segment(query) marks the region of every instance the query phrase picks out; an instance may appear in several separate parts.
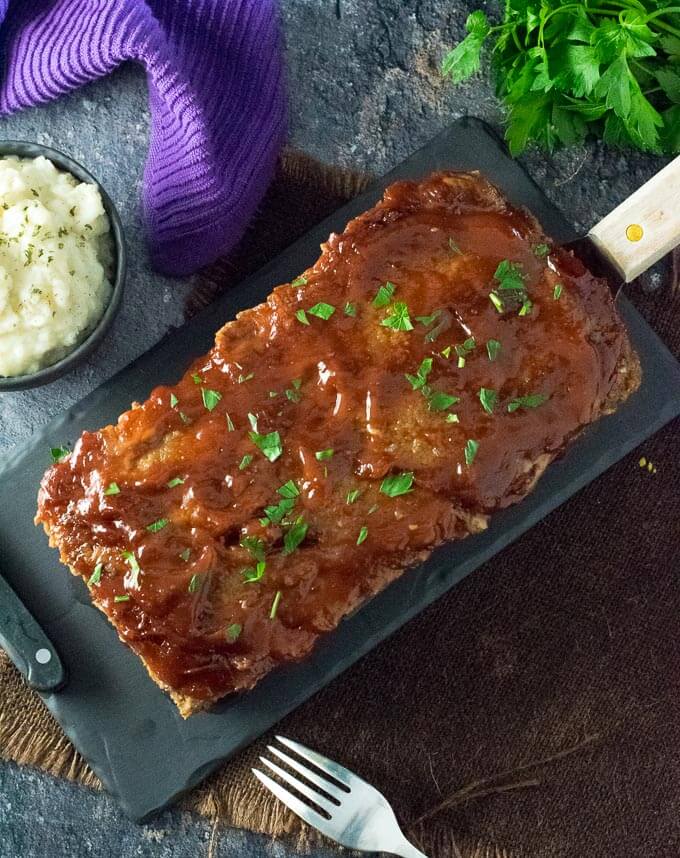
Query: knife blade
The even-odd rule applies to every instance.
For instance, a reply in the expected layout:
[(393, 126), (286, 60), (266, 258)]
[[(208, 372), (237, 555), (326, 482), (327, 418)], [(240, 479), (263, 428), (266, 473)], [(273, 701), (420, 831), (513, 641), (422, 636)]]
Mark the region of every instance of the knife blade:
[(56, 649), (41, 627), (8, 583), (0, 575), (0, 644), (31, 687), (40, 692), (57, 691), (66, 683), (66, 673), (62, 662)]
[(680, 243), (680, 157), (677, 157), (593, 227), (587, 235), (565, 245), (566, 249), (572, 251), (596, 276), (605, 278), (616, 298), (624, 284), (632, 281)]

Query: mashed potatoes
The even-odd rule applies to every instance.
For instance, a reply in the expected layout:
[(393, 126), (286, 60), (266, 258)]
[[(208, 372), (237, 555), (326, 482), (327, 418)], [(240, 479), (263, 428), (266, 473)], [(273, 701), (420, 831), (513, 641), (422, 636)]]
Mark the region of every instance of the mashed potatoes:
[(101, 317), (111, 295), (110, 273), (112, 256), (109, 224), (98, 189), (94, 185), (81, 183), (71, 174), (59, 171), (47, 158), (24, 159), (5, 157), (0, 160), (0, 376), (15, 376), (31, 373), (60, 359), (83, 339)]

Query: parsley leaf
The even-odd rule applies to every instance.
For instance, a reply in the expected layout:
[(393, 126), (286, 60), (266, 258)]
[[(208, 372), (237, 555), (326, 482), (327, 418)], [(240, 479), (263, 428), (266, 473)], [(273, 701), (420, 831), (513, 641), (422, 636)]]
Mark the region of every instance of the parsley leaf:
[(298, 287), (307, 284), (307, 278), (302, 275), (296, 278), (289, 284), (293, 287)]
[(390, 475), (383, 480), (380, 487), (380, 492), (390, 497), (395, 497), (411, 492), (414, 481), (414, 476), (413, 472), (404, 472), (399, 474)]
[(320, 302), (307, 310), (307, 313), (316, 317), (326, 320), (330, 319), (335, 312), (335, 308), (334, 306), (324, 302)]
[(368, 528), (364, 524), (361, 528), (356, 541), (357, 546), (361, 545), (366, 539), (368, 535)]
[(295, 312), (296, 319), (300, 322), (305, 325), (311, 325), (307, 317), (306, 313), (304, 309), (300, 309)]
[(120, 493), (120, 488), (116, 482), (111, 482), (104, 492), (104, 496), (109, 496), (116, 495)]
[(157, 520), (146, 526), (146, 529), (150, 532), (154, 533), (158, 532), (164, 528), (169, 524), (169, 520), (165, 518), (161, 518)]
[(175, 477), (170, 480), (166, 484), (168, 488), (173, 488), (184, 483), (184, 479), (180, 477)]
[(494, 339), (489, 339), (486, 345), (488, 357), (491, 362), (496, 360), (501, 349), (501, 344), (498, 340)]
[(280, 435), (278, 431), (271, 432), (267, 434), (261, 434), (256, 431), (251, 431), (248, 436), (269, 461), (273, 462), (280, 457), (283, 451)]
[(277, 612), (282, 596), (282, 591), (278, 590), (275, 596), (271, 607), (270, 614), (270, 620), (274, 620), (276, 616)]
[(50, 450), (53, 463), (58, 463), (64, 460), (71, 452), (68, 448), (64, 446), (54, 447)]
[(244, 583), (253, 583), (262, 579), (264, 575), (266, 567), (266, 563), (263, 561), (259, 561), (254, 568), (250, 567), (242, 571)]
[(300, 492), (296, 485), (292, 480), (288, 480), (287, 482), (280, 487), (277, 491), (283, 498), (289, 498), (287, 499), (295, 498), (299, 496)]
[(492, 414), (498, 399), (498, 395), (496, 391), (492, 389), (481, 387), (478, 394), (482, 407), (488, 414)]
[(395, 284), (388, 281), (385, 284), (380, 286), (373, 300), (373, 306), (379, 309), (387, 306), (391, 301), (396, 288)]
[(202, 388), (201, 390), (202, 400), (205, 408), (210, 412), (214, 410), (214, 409), (222, 398), (222, 396), (218, 391)]
[(468, 16), (466, 23), (467, 36), (458, 46), (448, 53), (443, 62), (442, 68), (443, 74), (450, 77), (455, 85), (476, 73), (480, 69), (481, 51), (486, 39), (491, 32), (491, 27), (484, 12), (477, 10)]
[(353, 489), (348, 492), (346, 498), (346, 504), (350, 505), (356, 502), (359, 497), (361, 493), (359, 489)]
[(355, 303), (351, 302), (347, 302), (344, 307), (344, 315), (352, 317), (356, 317), (357, 313), (357, 308)]
[(228, 641), (233, 643), (235, 641), (240, 637), (242, 630), (242, 626), (237, 623), (232, 623), (227, 629), (227, 637)]
[(380, 322), (381, 326), (387, 327), (399, 331), (409, 331), (413, 330), (413, 325), (410, 319), (408, 307), (405, 302), (395, 302), (390, 308), (389, 312), (387, 317)]
[(101, 579), (102, 569), (103, 567), (101, 563), (97, 563), (87, 583), (89, 587), (96, 586), (100, 583)]
[(329, 459), (333, 457), (334, 453), (334, 449), (331, 448), (315, 452), (315, 458), (319, 461), (324, 461)]
[(302, 543), (306, 536), (308, 529), (308, 525), (301, 515), (289, 528), (284, 535), (284, 545), (283, 554), (286, 555), (290, 554)]
[(520, 408), (536, 408), (545, 402), (549, 397), (544, 394), (530, 394), (524, 396), (518, 397), (510, 401), (507, 407), (508, 412), (512, 413)]
[(465, 448), (464, 453), (466, 465), (470, 466), (474, 461), (476, 457), (479, 447), (479, 442), (473, 439), (468, 439)]

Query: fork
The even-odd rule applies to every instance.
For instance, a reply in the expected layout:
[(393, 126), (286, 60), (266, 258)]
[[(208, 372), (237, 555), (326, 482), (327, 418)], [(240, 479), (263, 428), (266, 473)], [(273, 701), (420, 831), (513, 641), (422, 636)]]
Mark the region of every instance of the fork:
[(277, 741), (328, 777), (323, 777), (316, 771), (274, 746), (268, 746), (267, 750), (291, 769), (302, 776), (304, 781), (265, 757), (260, 757), (260, 761), (281, 779), (314, 804), (318, 810), (311, 807), (268, 775), (257, 769), (251, 769), (259, 781), (290, 809), (310, 825), (327, 837), (348, 848), (368, 852), (385, 852), (405, 858), (428, 858), (409, 843), (401, 832), (392, 808), (382, 794), (369, 784), (347, 769), (299, 743), (277, 735)]

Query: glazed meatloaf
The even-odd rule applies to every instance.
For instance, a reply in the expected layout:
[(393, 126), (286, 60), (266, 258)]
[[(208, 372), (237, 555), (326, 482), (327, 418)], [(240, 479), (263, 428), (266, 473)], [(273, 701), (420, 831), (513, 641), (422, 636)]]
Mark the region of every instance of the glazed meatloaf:
[(317, 262), (292, 282), (276, 287), (265, 303), (241, 313), (218, 332), (213, 350), (193, 363), (178, 384), (158, 387), (111, 426), (81, 435), (72, 452), (48, 470), (41, 484), (37, 517), (66, 565), (89, 584), (92, 599), (186, 716), (231, 692), (250, 688), (278, 664), (302, 658), (347, 615), (443, 543), (483, 530), (493, 512), (523, 499), (548, 465), (589, 424), (615, 409), (639, 385), (640, 367), (606, 284), (590, 274), (580, 261), (552, 244), (531, 214), (513, 207), (479, 174), (438, 173), (421, 180), (390, 185), (381, 201), (328, 239)]

